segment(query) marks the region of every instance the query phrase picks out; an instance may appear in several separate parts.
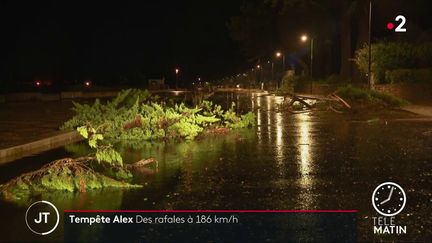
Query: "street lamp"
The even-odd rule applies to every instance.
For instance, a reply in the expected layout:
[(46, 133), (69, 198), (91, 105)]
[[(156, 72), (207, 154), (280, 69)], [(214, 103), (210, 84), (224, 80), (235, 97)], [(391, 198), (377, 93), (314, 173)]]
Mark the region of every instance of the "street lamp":
[(178, 77), (179, 69), (177, 68), (175, 68), (176, 83), (176, 84), (175, 88), (176, 86), (176, 91), (178, 88)]
[(307, 41), (308, 37), (306, 35), (302, 35), (301, 38), (301, 39), (303, 42)]
[(282, 53), (278, 51), (277, 53), (276, 51), (276, 57), (279, 58), (282, 56), (282, 66), (284, 71), (285, 69), (285, 55)]
[[(314, 44), (314, 40), (311, 36), (310, 45), (310, 75), (311, 79), (310, 88), (310, 93), (312, 93), (312, 86), (313, 70), (313, 52)], [(308, 36), (306, 35), (302, 35), (300, 39), (301, 39), (302, 42), (306, 42), (308, 40)]]
[[(285, 56), (282, 52), (278, 51), (277, 53), (276, 51), (276, 57), (278, 58), (282, 57), (282, 76), (285, 69)], [(277, 84), (277, 88), (279, 88), (280, 84), (279, 86), (279, 78), (276, 83)]]
[(259, 74), (255, 75), (259, 77), (257, 77), (257, 82), (261, 81), (262, 79), (262, 75), (263, 69), (259, 63), (258, 65), (256, 65), (257, 70), (259, 70)]
[(368, 29), (368, 85), (369, 89), (372, 89), (371, 64), (371, 30), (372, 12), (372, 1), (370, 0), (369, 3)]
[[(312, 79), (313, 73), (313, 54), (314, 44), (314, 40), (315, 39), (311, 38), (310, 43), (310, 75)], [(306, 42), (308, 40), (308, 36), (306, 35), (302, 35), (300, 39), (301, 39), (302, 42)]]
[(271, 65), (271, 82), (273, 82), (274, 78), (274, 63), (272, 60)]

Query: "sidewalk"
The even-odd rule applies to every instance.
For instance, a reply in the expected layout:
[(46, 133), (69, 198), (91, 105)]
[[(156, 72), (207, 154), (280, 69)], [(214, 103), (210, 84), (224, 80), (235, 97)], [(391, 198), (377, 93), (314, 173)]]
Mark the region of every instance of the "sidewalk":
[(414, 113), (420, 115), (425, 116), (432, 117), (432, 106), (424, 105), (409, 105), (401, 107), (401, 109), (406, 111)]

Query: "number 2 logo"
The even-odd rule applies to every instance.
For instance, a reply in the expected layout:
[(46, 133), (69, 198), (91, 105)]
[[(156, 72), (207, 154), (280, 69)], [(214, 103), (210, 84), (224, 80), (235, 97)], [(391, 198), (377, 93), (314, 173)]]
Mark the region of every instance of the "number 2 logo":
[(395, 28), (395, 32), (406, 32), (406, 28), (404, 28), (404, 26), (406, 22), (406, 18), (402, 15), (398, 15), (395, 19), (396, 22), (399, 22), (400, 21), (399, 25)]

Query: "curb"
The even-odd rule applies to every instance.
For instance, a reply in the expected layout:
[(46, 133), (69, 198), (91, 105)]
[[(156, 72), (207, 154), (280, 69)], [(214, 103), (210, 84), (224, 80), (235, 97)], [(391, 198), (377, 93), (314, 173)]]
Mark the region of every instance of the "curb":
[(415, 114), (428, 117), (432, 117), (432, 106), (428, 106), (412, 105), (406, 105), (408, 106), (403, 106), (398, 109), (412, 113)]
[(83, 140), (83, 138), (75, 131), (70, 131), (39, 140), (32, 142), (3, 149), (0, 149), (0, 165), (23, 157), (57, 148), (65, 145)]

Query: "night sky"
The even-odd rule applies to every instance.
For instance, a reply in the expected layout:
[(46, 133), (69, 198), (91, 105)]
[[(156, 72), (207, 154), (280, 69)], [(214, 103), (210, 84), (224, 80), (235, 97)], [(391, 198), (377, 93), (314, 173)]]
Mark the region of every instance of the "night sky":
[(139, 72), (150, 78), (164, 75), (171, 80), (175, 67), (179, 67), (184, 78), (192, 80), (200, 76), (205, 80), (219, 78), (234, 71), (244, 60), (236, 43), (230, 38), (227, 23), (230, 17), (238, 14), (242, 1), (238, 0), (224, 1), (120, 1), (113, 3), (106, 1), (65, 2), (61, 1), (33, 1), (23, 2), (19, 1), (1, 2), (2, 51), (1, 60), (3, 64), (1, 74), (3, 79), (23, 80), (46, 79), (82, 79), (87, 78), (115, 82), (121, 76)]
[[(239, 44), (232, 39), (227, 24), (232, 16), (240, 15), (240, 8), (245, 0), (199, 1), (184, 0), (180, 1), (118, 1), (114, 3), (108, 1), (0, 1), (0, 29), (1, 33), (0, 46), (0, 82), (32, 82), (37, 79), (59, 82), (66, 80), (79, 80), (90, 79), (102, 84), (117, 84), (126, 76), (129, 80), (166, 77), (168, 83), (173, 84), (175, 67), (179, 67), (182, 81), (189, 84), (199, 77), (204, 81), (210, 81), (241, 72), (254, 65), (253, 58), (248, 59), (243, 55)], [(432, 26), (430, 15), (432, 1), (423, 0), (409, 1), (378, 1), (373, 10), (373, 41), (394, 36), (385, 26), (388, 21), (392, 21), (397, 14), (407, 15), (409, 31), (395, 37), (428, 40), (432, 37), (430, 30)], [(314, 19), (314, 11), (299, 13), (300, 18), (288, 13), (286, 21), (279, 25), (279, 35), (269, 37), (276, 48), (289, 50), (288, 45), (293, 45), (298, 49), (302, 47), (298, 40), (299, 30), (322, 30), (320, 22)], [(338, 64), (338, 54), (333, 53), (331, 62)], [(318, 44), (326, 41), (321, 35)], [(274, 51), (265, 50), (270, 56)], [(339, 49), (336, 43), (334, 49)], [(335, 21), (335, 28), (339, 25)]]

